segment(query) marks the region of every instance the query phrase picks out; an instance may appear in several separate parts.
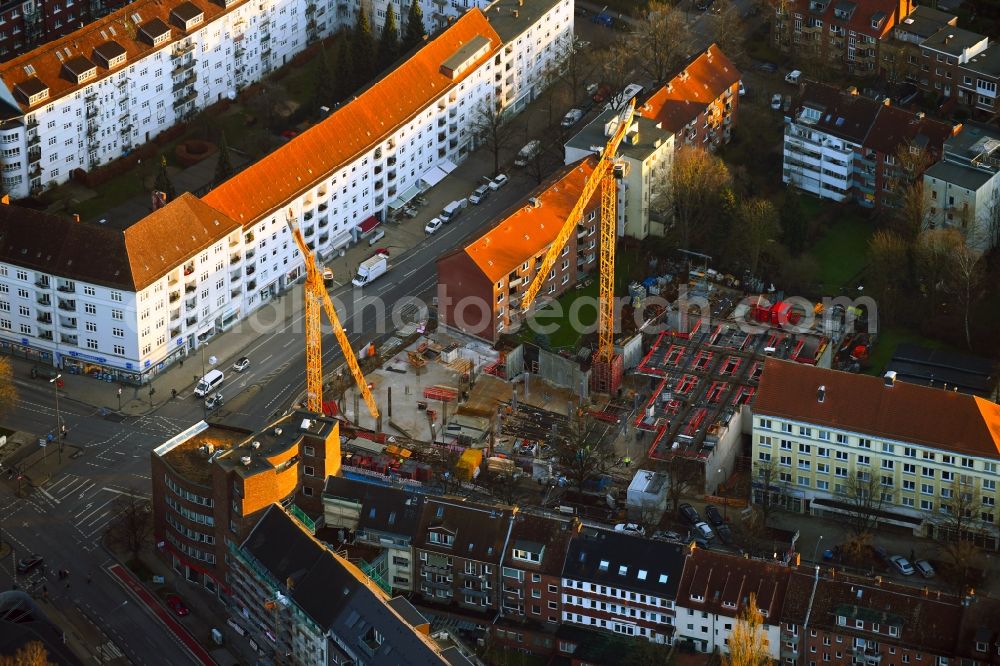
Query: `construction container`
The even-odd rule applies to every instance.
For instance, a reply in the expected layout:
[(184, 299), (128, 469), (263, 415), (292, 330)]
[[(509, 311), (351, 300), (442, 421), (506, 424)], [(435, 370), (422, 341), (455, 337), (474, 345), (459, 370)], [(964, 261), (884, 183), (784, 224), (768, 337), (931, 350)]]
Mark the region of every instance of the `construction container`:
[(503, 474), (510, 475), (514, 474), (517, 469), (513, 460), (509, 458), (493, 457), (487, 458), (487, 470), (492, 474)]
[(483, 451), (479, 449), (468, 448), (462, 453), (456, 465), (456, 473), (462, 481), (470, 481), (478, 476), (481, 465), (483, 461)]

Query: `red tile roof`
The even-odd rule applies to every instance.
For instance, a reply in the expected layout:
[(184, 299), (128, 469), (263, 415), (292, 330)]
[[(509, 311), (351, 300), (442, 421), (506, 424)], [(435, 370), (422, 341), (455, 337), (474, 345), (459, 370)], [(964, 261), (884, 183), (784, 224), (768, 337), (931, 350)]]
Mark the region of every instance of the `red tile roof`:
[(715, 100), (737, 84), (742, 75), (717, 45), (713, 43), (693, 60), (663, 87), (654, 93), (638, 111), (641, 116), (660, 123), (668, 131), (677, 132), (703, 112)]
[[(835, 10), (845, 5), (844, 0), (829, 0), (823, 12), (819, 13), (810, 11), (811, 0), (792, 0), (792, 12), (806, 16), (819, 14), (824, 22), (824, 29), (831, 24), (842, 26), (847, 30), (881, 39), (889, 35), (894, 26), (909, 14), (914, 4), (910, 0), (848, 0), (847, 5), (853, 5), (854, 9), (847, 21), (835, 15)], [(877, 28), (872, 28), (872, 18), (881, 13), (885, 18)]]
[[(755, 414), (786, 418), (906, 442), (911, 442), (966, 455), (1000, 459), (1000, 405), (975, 396), (898, 381), (891, 387), (886, 386), (883, 378), (831, 370), (767, 358), (753, 410)], [(818, 401), (818, 388), (825, 387), (823, 402)]]
[[(277, 209), (301, 192), (380, 143), (473, 72), (478, 65), (492, 57), (503, 43), (479, 9), (471, 9), (440, 35), (428, 43), (401, 65), (322, 121), (252, 166), (239, 173), (203, 197), (205, 202), (246, 225)], [(442, 65), (476, 39), (489, 41), (489, 50), (454, 78), (442, 74)]]
[[(677, 606), (702, 610), (734, 618), (748, 602), (750, 593), (755, 595), (757, 606), (765, 616), (770, 624), (776, 624), (781, 615), (790, 573), (789, 568), (773, 562), (743, 558), (732, 555), (695, 548), (686, 560), (677, 595)], [(702, 598), (701, 602), (692, 600), (692, 595)]]
[[(519, 206), (495, 226), (467, 246), (464, 250), (486, 276), (494, 283), (546, 249), (554, 240), (581, 194), (586, 180), (596, 167), (597, 158), (592, 156), (560, 171), (531, 196), (541, 205), (528, 203)], [(596, 194), (591, 203), (596, 204)]]
[(926, 139), (926, 144), (922, 146), (930, 159), (929, 164), (937, 161), (942, 153), (944, 141), (953, 135), (953, 124), (920, 116), (904, 109), (884, 105), (879, 111), (865, 141), (865, 146), (885, 154), (895, 155), (900, 148), (911, 142), (922, 143)]
[[(40, 106), (92, 83), (112, 73), (117, 72), (152, 52), (169, 47), (172, 42), (185, 37), (187, 33), (177, 28), (171, 29), (172, 37), (164, 44), (154, 47), (139, 38), (139, 28), (155, 18), (170, 24), (170, 15), (174, 8), (187, 2), (158, 0), (137, 0), (62, 37), (47, 43), (0, 65), (0, 78), (9, 90), (36, 77), (49, 89), (49, 98), (35, 106)], [(81, 84), (62, 75), (64, 62), (79, 57), (85, 58), (97, 67), (97, 75)], [(94, 50), (113, 41), (126, 52), (126, 61), (109, 71), (100, 58), (94, 58)], [(243, 4), (237, 1), (228, 9), (208, 0), (196, 0), (197, 7), (205, 12), (205, 24)], [(17, 96), (21, 111), (27, 112), (29, 108), (24, 98)], [(162, 63), (166, 74), (172, 66), (168, 59)], [(137, 16), (140, 20), (137, 24), (132, 18)]]

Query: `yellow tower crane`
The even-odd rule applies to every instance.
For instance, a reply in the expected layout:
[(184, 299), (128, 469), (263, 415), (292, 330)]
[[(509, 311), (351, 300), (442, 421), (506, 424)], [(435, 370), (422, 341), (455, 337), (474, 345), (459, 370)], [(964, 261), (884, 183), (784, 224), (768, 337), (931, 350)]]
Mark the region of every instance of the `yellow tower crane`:
[(527, 311), (541, 289), (548, 275), (583, 215), (585, 207), (599, 188), (601, 189), (600, 240), (599, 274), (600, 278), (600, 298), (598, 324), (599, 343), (594, 356), (593, 388), (604, 393), (617, 390), (621, 377), (620, 364), (615, 371), (617, 360), (614, 353), (614, 272), (617, 217), (616, 213), (617, 195), (616, 179), (624, 174), (624, 164), (616, 164), (617, 150), (632, 124), (635, 102), (633, 98), (619, 115), (617, 127), (600, 154), (597, 164), (585, 183), (581, 194), (556, 237), (548, 249), (522, 300), (522, 310)]
[(309, 249), (295, 220), (294, 213), (288, 210), (287, 222), (296, 243), (303, 256), (306, 272), (304, 295), (305, 309), (307, 409), (318, 414), (323, 411), (323, 400), (321, 307), (325, 311), (357, 387), (361, 393), (371, 416), (379, 424), (380, 414), (374, 398), (365, 379), (351, 345), (328, 294), (314, 255)]

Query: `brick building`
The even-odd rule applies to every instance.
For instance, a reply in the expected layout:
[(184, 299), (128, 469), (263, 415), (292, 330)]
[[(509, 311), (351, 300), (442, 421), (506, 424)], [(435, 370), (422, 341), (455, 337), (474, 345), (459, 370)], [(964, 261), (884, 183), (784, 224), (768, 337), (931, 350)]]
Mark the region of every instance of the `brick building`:
[(683, 569), (687, 549), (679, 544), (651, 540), (606, 530), (585, 528), (571, 540), (563, 570), (562, 591), (562, 623), (584, 626), (599, 631), (641, 638), (658, 643), (671, 643), (674, 632), (674, 602)]
[(953, 654), (963, 612), (961, 601), (950, 595), (883, 581), (879, 575), (873, 579), (821, 572), (817, 570), (799, 569), (791, 572), (781, 619), (781, 662), (798, 666), (837, 665), (890, 666), (932, 664), (943, 666)]
[(988, 43), (988, 37), (971, 31), (949, 25), (942, 28), (933, 35), (925, 39), (920, 45), (920, 81), (929, 89), (944, 97), (958, 96), (959, 90), (958, 85), (961, 75), (958, 69), (969, 62), (972, 58), (986, 50)]
[(47, 42), (77, 30), (84, 24), (101, 17), (120, 7), (128, 4), (128, 0), (44, 0), (26, 2), (19, 0), (9, 0), (0, 4), (0, 60), (8, 60)]
[(256, 524), (263, 512), (274, 503), (295, 504), (312, 515), (318, 515), (324, 478), (339, 472), (340, 460), (339, 422), (300, 411), (281, 418), (258, 432), (232, 427), (199, 422), (153, 450), (151, 460), (153, 531), (158, 554), (188, 580), (200, 584), (215, 593), (228, 593), (226, 545), (240, 542)]
[[(469, 243), (437, 259), (439, 319), (449, 326), (494, 343), (502, 333), (515, 330), (520, 321), (520, 298), (533, 279), (544, 255), (568, 217), (596, 163), (596, 158), (591, 157), (560, 170), (488, 231)], [(539, 294), (539, 298), (555, 298), (574, 285), (579, 277), (596, 266), (600, 228), (598, 219), (599, 197), (595, 195), (585, 208), (576, 232), (571, 235)]]
[(501, 565), (512, 527), (512, 510), (508, 508), (496, 508), (457, 501), (435, 498), (426, 501), (413, 543), (415, 559), (414, 592), (419, 594), (424, 601), (455, 606), (463, 611), (494, 612), (500, 609)]
[(665, 130), (674, 134), (674, 146), (678, 149), (682, 146), (699, 146), (712, 150), (729, 141), (733, 124), (736, 120), (739, 98), (738, 90), (741, 73), (714, 42), (703, 52), (695, 57), (676, 75), (648, 99), (636, 110), (642, 117), (655, 121)]

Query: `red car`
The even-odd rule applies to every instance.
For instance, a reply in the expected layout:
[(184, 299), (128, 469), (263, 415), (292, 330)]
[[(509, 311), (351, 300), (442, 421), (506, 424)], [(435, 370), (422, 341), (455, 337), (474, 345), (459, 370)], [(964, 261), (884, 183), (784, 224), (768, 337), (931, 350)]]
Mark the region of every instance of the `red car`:
[(602, 83), (592, 97), (593, 101), (596, 103), (601, 103), (609, 96), (612, 91), (611, 86)]
[(181, 617), (189, 615), (190, 611), (178, 595), (169, 595), (165, 600), (167, 605), (176, 615)]

